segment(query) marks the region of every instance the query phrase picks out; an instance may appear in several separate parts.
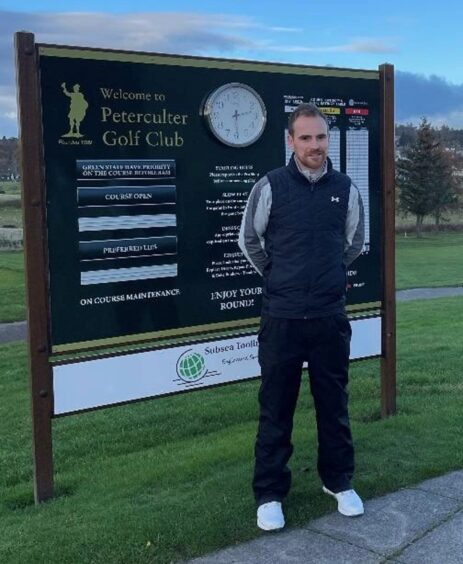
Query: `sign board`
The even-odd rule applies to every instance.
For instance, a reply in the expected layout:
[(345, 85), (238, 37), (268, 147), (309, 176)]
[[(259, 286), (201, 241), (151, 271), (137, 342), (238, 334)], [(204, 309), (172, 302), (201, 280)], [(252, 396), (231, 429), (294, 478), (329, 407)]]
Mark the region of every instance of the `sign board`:
[(331, 133), (330, 155), (335, 168), (349, 174), (361, 192), (366, 212), (366, 243), (364, 252), (349, 271), (349, 306), (380, 303), (380, 215), (379, 72), (360, 71), (119, 52), (39, 46), (43, 138), (45, 159), (52, 344), (54, 352), (122, 342), (199, 334), (205, 331), (231, 329), (237, 331), (253, 323), (260, 314), (261, 280), (236, 246), (240, 221), (251, 188), (264, 173), (288, 162), (287, 117), (300, 102), (315, 102), (328, 116)]

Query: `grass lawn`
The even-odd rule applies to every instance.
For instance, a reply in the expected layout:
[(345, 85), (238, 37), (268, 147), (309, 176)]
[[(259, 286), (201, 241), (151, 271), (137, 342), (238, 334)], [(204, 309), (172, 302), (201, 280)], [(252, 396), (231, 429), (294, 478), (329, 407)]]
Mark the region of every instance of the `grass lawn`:
[(422, 287), (457, 286), (463, 285), (463, 231), (454, 233), (425, 234), (422, 238), (408, 237), (397, 235), (396, 240), (396, 283), (398, 289)]
[(0, 227), (5, 227), (22, 228), (22, 212), (20, 208), (8, 206), (9, 207), (0, 205)]
[[(244, 383), (55, 420), (54, 427), (55, 471), (58, 498), (37, 508), (33, 506), (31, 474), (31, 439), (24, 344), (0, 346), (0, 431), (2, 437), (0, 487), (0, 562), (5, 563), (139, 563), (176, 561), (259, 536), (250, 486), (257, 412), (256, 397), (259, 382)], [(463, 466), (463, 434), (461, 430), (461, 340), (463, 333), (463, 299), (453, 298), (398, 304), (398, 415), (386, 420), (379, 420), (379, 363), (376, 359), (353, 364), (351, 372), (351, 417), (356, 447), (357, 471), (354, 485), (367, 499)], [(314, 412), (306, 383), (302, 389), (295, 422), (292, 490), (287, 501), (287, 526), (298, 527), (308, 520), (335, 509), (333, 501), (322, 494), (316, 471), (316, 446)]]
[(25, 300), (24, 263), (23, 252), (0, 252), (0, 322), (10, 322), (26, 319)]
[(0, 193), (11, 194), (20, 194), (21, 190), (21, 186), (19, 182), (17, 181), (0, 181)]
[(0, 181), (0, 227), (7, 226), (12, 226), (18, 228), (22, 228), (22, 213), (20, 199), (14, 200), (12, 198), (19, 198), (21, 188), (19, 182), (10, 182)]

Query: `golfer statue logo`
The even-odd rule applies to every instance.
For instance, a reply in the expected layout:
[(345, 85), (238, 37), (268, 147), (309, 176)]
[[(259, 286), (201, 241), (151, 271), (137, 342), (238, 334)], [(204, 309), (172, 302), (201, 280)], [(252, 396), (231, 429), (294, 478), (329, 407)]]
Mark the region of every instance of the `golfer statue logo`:
[(80, 131), (80, 126), (85, 117), (88, 107), (88, 103), (80, 89), (80, 84), (74, 84), (71, 91), (67, 90), (66, 83), (62, 82), (61, 86), (65, 95), (70, 98), (70, 104), (68, 116), (69, 122), (69, 131), (61, 136), (64, 138), (80, 138), (84, 136)]
[(179, 357), (176, 368), (178, 376), (185, 382), (189, 383), (196, 382), (203, 378), (207, 372), (204, 359), (201, 354), (195, 352), (191, 349), (189, 349)]

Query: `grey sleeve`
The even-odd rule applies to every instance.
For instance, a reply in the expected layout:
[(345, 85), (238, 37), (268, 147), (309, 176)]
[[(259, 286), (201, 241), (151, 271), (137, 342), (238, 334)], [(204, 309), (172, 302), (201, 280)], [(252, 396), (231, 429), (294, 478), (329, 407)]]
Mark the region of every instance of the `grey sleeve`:
[(244, 212), (241, 224), (238, 242), (240, 248), (247, 259), (256, 271), (261, 275), (268, 262), (268, 258), (264, 248), (265, 243), (264, 236), (268, 223), (272, 201), (271, 187), (268, 181), (267, 177), (263, 177), (256, 183), (251, 192)]
[(360, 255), (363, 249), (365, 240), (365, 220), (363, 202), (358, 188), (351, 182), (345, 232), (344, 257), (344, 263), (347, 267)]

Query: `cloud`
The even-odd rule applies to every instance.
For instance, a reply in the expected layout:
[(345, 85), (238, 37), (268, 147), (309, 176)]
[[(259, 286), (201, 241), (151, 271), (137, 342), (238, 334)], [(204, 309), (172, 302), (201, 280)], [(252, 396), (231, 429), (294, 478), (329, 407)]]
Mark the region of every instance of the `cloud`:
[(138, 50), (152, 50), (168, 52), (188, 52), (197, 54), (214, 49), (221, 51), (250, 46), (253, 42), (233, 32), (232, 30), (252, 28), (255, 24), (249, 18), (228, 16), (181, 13), (134, 13), (130, 14), (86, 13), (50, 13), (44, 12), (32, 13), (0, 12), (0, 45), (3, 49), (10, 40), (13, 32), (19, 29), (25, 29), (33, 32), (38, 42)]
[[(15, 125), (15, 110), (13, 44), (14, 31), (27, 30), (35, 34), (36, 41), (42, 43), (123, 49), (153, 52), (176, 53), (242, 58), (247, 52), (252, 59), (265, 59), (266, 53), (295, 53), (320, 52), (385, 53), (395, 49), (390, 40), (356, 39), (349, 43), (327, 47), (300, 45), (278, 45), (274, 34), (300, 33), (303, 28), (266, 25), (251, 17), (216, 14), (154, 12), (114, 14), (98, 12), (22, 12), (0, 11), (0, 88), (7, 89), (0, 97), (0, 135), (5, 131), (11, 132)], [(269, 40), (262, 39), (267, 35)]]
[[(349, 41), (327, 46), (303, 44), (277, 44), (275, 34), (296, 33), (301, 32), (302, 28), (265, 25), (251, 17), (216, 14), (182, 13), (131, 13), (119, 14), (97, 13), (78, 13), (22, 12), (0, 11), (0, 135), (16, 135), (16, 99), (14, 86), (13, 35), (16, 30), (28, 30), (35, 34), (37, 42), (133, 50), (242, 58), (247, 52), (252, 59), (265, 59), (269, 53), (281, 53), (281, 57), (309, 53), (338, 53), (367, 54), (392, 53), (398, 50), (400, 41), (396, 38), (355, 37)], [(416, 121), (423, 115), (438, 123), (462, 126), (463, 104), (463, 85), (451, 84), (441, 77), (419, 75), (415, 73), (396, 71), (396, 119), (401, 122)]]
[(17, 122), (16, 99), (14, 86), (11, 84), (7, 86), (0, 86), (0, 137), (4, 136), (9, 137), (17, 136)]
[(303, 29), (301, 28), (284, 27), (278, 26), (272, 26), (267, 28), (269, 29), (267, 30), (271, 31), (289, 33), (299, 33), (303, 31)]
[(354, 40), (353, 42), (346, 46), (346, 51), (366, 53), (394, 53), (398, 51), (398, 46), (396, 46), (397, 40), (386, 40), (371, 38), (365, 38)]
[(365, 53), (379, 54), (380, 53), (392, 53), (398, 50), (391, 40), (372, 39), (365, 38), (363, 39), (357, 39), (353, 40), (349, 43), (330, 46), (316, 46), (294, 45), (290, 46), (284, 45), (276, 45), (268, 44), (264, 47), (266, 50), (279, 51), (287, 53), (340, 53), (344, 52)]
[(463, 84), (457, 85), (449, 82), (443, 78), (435, 75), (427, 76), (408, 72), (396, 71), (395, 80), (396, 121), (403, 123), (408, 122), (415, 123), (425, 116), (433, 123), (452, 125), (454, 127), (461, 127), (462, 123), (461, 116), (463, 112)]

